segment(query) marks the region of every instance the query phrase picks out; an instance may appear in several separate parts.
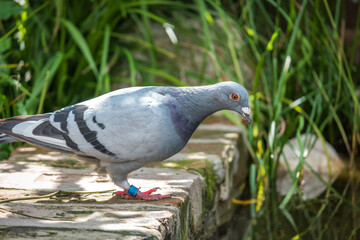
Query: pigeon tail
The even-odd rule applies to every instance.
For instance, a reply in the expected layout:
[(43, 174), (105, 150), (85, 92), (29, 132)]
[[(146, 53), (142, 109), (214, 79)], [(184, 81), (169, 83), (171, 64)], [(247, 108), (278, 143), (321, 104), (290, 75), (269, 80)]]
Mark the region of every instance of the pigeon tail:
[(40, 115), (21, 116), (5, 119), (0, 119), (0, 143), (5, 143), (19, 141), (27, 142), (44, 148), (61, 152), (66, 153), (74, 154), (75, 153), (72, 149), (67, 146), (63, 134), (49, 122), (49, 116), (52, 114), (38, 114)]
[(16, 139), (9, 136), (5, 134), (1, 133), (0, 136), (0, 144), (7, 143), (15, 142), (20, 141)]

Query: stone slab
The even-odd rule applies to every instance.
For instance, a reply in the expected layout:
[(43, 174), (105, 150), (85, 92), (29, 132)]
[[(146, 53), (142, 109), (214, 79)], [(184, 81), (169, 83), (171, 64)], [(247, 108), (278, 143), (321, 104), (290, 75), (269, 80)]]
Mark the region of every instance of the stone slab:
[[(26, 217), (15, 215), (9, 212), (0, 212), (0, 229), (13, 229), (18, 229), (18, 233), (13, 230), (11, 234), (7, 233), (5, 235), (29, 235), (28, 229), (39, 229), (42, 233), (51, 232), (51, 238), (57, 238), (66, 232), (71, 231), (89, 231), (93, 232), (91, 239), (96, 238), (100, 238), (104, 232), (113, 233), (118, 233), (117, 238), (121, 237), (130, 236), (142, 238), (173, 239), (180, 239), (179, 220), (179, 208), (172, 206), (162, 206), (147, 204), (112, 204), (108, 205), (98, 204), (57, 204), (19, 203), (9, 203), (4, 206), (13, 210), (35, 216), (39, 216), (47, 218), (59, 219), (56, 221), (37, 219), (30, 219)], [(25, 231), (19, 231), (20, 228), (25, 228)]]

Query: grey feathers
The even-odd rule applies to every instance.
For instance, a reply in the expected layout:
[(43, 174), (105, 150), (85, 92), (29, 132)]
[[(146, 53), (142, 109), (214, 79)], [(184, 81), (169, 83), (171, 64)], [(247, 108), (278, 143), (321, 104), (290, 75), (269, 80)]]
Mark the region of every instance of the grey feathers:
[(7, 134), (0, 134), (0, 144), (5, 143), (9, 143), (18, 141), (18, 140), (6, 135)]

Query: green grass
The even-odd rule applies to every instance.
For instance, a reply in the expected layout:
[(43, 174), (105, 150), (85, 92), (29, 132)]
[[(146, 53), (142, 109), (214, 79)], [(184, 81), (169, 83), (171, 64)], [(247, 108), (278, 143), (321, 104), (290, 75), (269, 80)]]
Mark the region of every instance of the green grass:
[[(4, 118), (16, 115), (51, 111), (104, 93), (116, 88), (139, 85), (189, 85), (210, 84), (228, 79), (244, 84), (251, 94), (250, 99), (253, 122), (250, 126), (241, 125), (238, 116), (226, 112), (225, 115), (241, 126), (247, 135), (247, 144), (252, 160), (250, 175), (251, 196), (260, 200), (258, 204), (251, 207), (252, 218), (271, 219), (281, 214), (283, 220), (292, 227), (295, 234), (303, 229), (288, 209), (294, 207), (293, 192), (297, 192), (298, 179), (294, 176), (292, 190), (285, 198), (279, 199), (275, 193), (276, 170), (283, 146), (292, 137), (297, 137), (301, 145), (300, 134), (316, 134), (321, 140), (330, 142), (346, 158), (351, 170), (356, 169), (360, 137), (359, 131), (360, 115), (359, 38), (360, 14), (355, 17), (354, 37), (345, 39), (345, 24), (347, 14), (346, 1), (334, 0), (305, 0), (301, 1), (261, 0), (220, 1), (216, 0), (174, 1), (151, 0), (127, 1), (41, 1), (32, 1), (22, 7), (9, 0), (0, 2), (0, 11), (6, 10), (6, 14), (0, 14), (0, 117)], [(331, 197), (336, 198), (342, 207), (351, 188), (342, 193), (330, 188), (313, 219), (319, 220)], [(165, 32), (164, 23), (171, 24), (179, 42), (173, 45)], [(267, 223), (266, 228), (272, 239), (276, 239), (276, 224)], [(0, 146), (1, 158), (5, 158), (14, 146)], [(306, 234), (313, 237), (325, 237), (321, 231), (309, 229)], [(292, 176), (301, 171), (304, 161), (303, 157)], [(252, 227), (256, 235), (257, 228), (255, 223)], [(355, 225), (355, 217), (350, 219)]]

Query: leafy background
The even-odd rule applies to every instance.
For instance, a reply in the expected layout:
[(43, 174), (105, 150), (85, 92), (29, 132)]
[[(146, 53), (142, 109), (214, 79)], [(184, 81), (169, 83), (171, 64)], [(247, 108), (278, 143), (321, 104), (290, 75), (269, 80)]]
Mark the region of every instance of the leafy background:
[[(54, 0), (37, 1), (20, 0), (1, 0), (0, 8), (0, 117), (4, 118), (19, 115), (47, 112), (123, 87), (139, 85), (173, 85), (177, 86), (209, 84), (227, 80), (239, 82), (249, 90), (254, 123), (245, 127), (237, 116), (229, 112), (223, 113), (243, 129), (252, 161), (249, 178), (252, 196), (262, 200), (252, 207), (252, 217), (266, 216), (271, 219), (277, 219), (277, 206), (299, 207), (290, 199), (280, 201), (274, 196), (277, 163), (282, 149), (289, 138), (312, 133), (332, 144), (346, 160), (349, 174), (356, 176), (359, 161), (360, 85), (359, 70), (360, 58), (359, 49), (360, 9), (358, 1), (324, 0), (266, 0), (241, 0), (237, 1), (223, 0), (168, 1), (156, 0), (125, 1), (121, 0), (78, 1)], [(311, 210), (302, 220), (303, 226), (288, 214), (281, 215), (290, 225), (291, 233), (323, 237), (331, 231), (331, 222), (325, 226), (320, 214)], [(271, 238), (279, 237), (280, 227), (259, 218), (258, 229), (267, 229)], [(352, 213), (352, 222), (340, 232), (354, 238), (359, 225), (356, 221), (358, 210)], [(346, 190), (337, 200), (341, 203), (332, 216), (336, 216), (343, 201), (352, 208), (358, 203), (354, 196), (348, 202), (345, 197), (354, 193)], [(0, 158), (6, 158), (16, 145), (0, 145)], [(310, 230), (307, 226), (318, 222), (324, 231)], [(356, 189), (358, 182), (355, 177), (351, 181), (352, 189)], [(328, 205), (320, 205), (321, 213), (334, 202), (328, 201)], [(336, 190), (329, 190), (325, 200)], [(301, 173), (302, 161), (296, 171)], [(293, 185), (299, 180), (294, 177)], [(308, 204), (302, 203), (307, 210)]]

